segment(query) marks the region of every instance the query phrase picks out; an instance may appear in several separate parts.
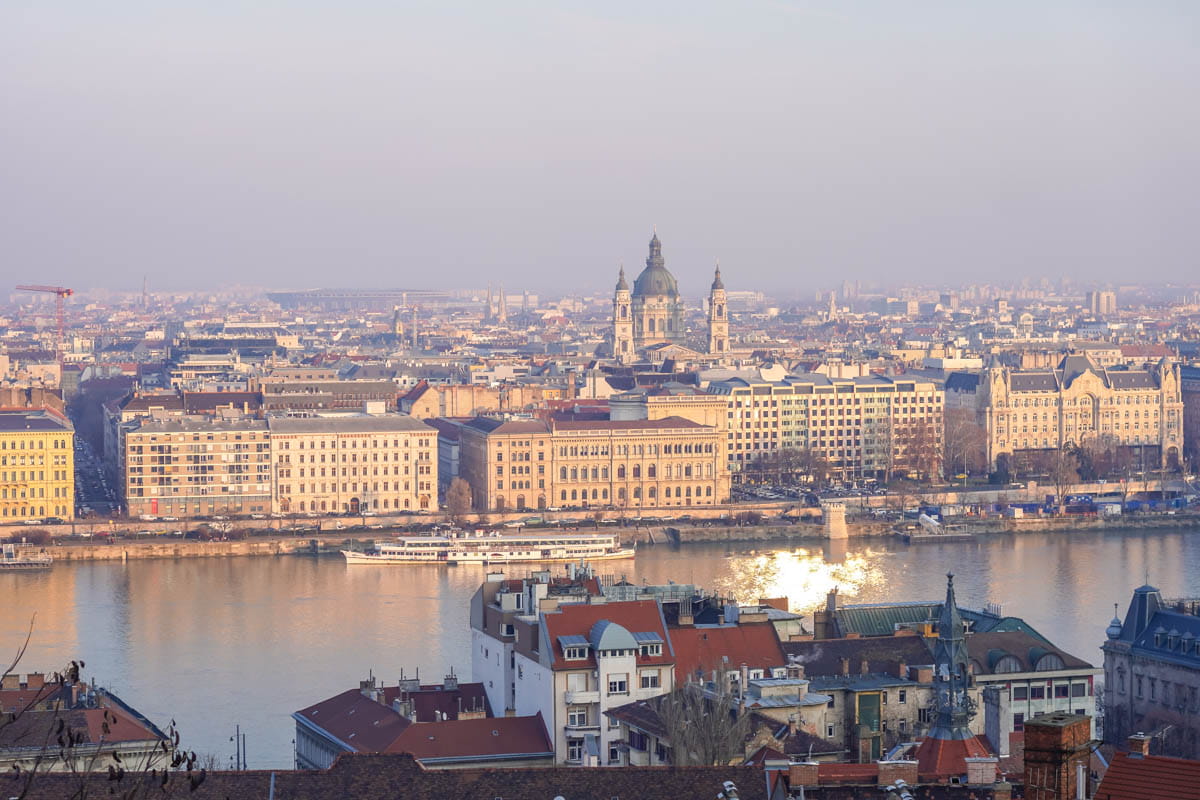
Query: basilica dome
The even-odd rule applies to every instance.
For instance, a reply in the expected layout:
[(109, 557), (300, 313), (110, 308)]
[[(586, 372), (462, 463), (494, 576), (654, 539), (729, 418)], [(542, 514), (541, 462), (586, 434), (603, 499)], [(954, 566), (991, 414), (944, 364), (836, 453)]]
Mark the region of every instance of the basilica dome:
[(667, 269), (661, 251), (661, 244), (656, 233), (650, 243), (650, 251), (646, 263), (646, 267), (636, 279), (632, 293), (633, 297), (668, 296), (673, 298), (678, 297), (677, 281)]

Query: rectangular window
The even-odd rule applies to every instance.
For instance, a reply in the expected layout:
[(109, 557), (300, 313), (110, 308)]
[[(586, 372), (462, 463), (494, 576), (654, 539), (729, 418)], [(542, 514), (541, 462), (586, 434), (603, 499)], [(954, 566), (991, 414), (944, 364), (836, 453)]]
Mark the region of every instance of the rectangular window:
[(582, 707), (577, 707), (568, 709), (567, 720), (567, 725), (574, 727), (581, 727), (587, 725), (587, 709)]
[(644, 689), (655, 688), (660, 688), (660, 674), (658, 670), (648, 670), (640, 673), (640, 688)]
[(578, 739), (567, 739), (567, 760), (571, 762), (581, 762), (583, 754), (583, 741)]
[(631, 730), (628, 739), (630, 748), (639, 751), (646, 751), (648, 744), (647, 736), (642, 732)]
[(898, 704), (906, 704), (907, 694), (906, 690), (901, 689), (898, 693)]
[(584, 647), (567, 647), (565, 650), (565, 658), (568, 660), (585, 660), (588, 656), (588, 648)]
[(1025, 714), (1021, 713), (1015, 713), (1013, 717), (1013, 725), (1014, 731), (1018, 732), (1023, 731)]
[(1013, 688), (1013, 701), (1024, 701), (1028, 700), (1028, 687), (1021, 686)]
[(1070, 689), (1069, 685), (1064, 684), (1054, 686), (1054, 698), (1066, 698), (1070, 696)]
[(628, 694), (628, 683), (627, 674), (610, 674), (608, 682), (608, 695)]
[(1071, 684), (1071, 697), (1086, 697), (1087, 685), (1082, 683)]
[(1045, 700), (1045, 687), (1039, 686), (1034, 687), (1030, 687), (1030, 700)]

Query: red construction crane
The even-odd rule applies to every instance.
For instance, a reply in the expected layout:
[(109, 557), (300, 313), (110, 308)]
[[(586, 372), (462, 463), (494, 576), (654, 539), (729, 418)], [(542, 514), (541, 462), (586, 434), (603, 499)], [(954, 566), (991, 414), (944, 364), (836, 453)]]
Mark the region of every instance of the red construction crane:
[(56, 348), (56, 356), (61, 366), (63, 359), (63, 347), (65, 328), (65, 319), (64, 298), (74, 294), (73, 289), (63, 287), (39, 285), (20, 285), (15, 288), (19, 291), (24, 291), (56, 294), (57, 343)]

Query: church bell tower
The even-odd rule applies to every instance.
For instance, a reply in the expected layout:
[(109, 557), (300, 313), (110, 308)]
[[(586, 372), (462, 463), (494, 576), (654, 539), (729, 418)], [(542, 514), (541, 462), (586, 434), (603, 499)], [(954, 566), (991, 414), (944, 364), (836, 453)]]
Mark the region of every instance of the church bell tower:
[(634, 347), (634, 342), (631, 293), (622, 266), (619, 273), (619, 278), (615, 288), (613, 304), (613, 357), (623, 363), (633, 360), (635, 354)]
[(718, 261), (715, 271), (714, 279), (710, 290), (707, 325), (708, 329), (708, 345), (707, 350), (709, 354), (724, 355), (729, 351), (727, 299)]

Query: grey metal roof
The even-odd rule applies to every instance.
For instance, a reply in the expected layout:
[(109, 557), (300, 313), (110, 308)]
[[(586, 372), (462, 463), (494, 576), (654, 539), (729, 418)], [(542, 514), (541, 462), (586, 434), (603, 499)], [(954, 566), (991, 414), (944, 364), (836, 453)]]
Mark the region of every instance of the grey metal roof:
[(576, 634), (562, 635), (558, 637), (558, 642), (563, 648), (570, 647), (590, 647), (590, 643), (586, 637)]
[(663, 643), (664, 641), (661, 635), (655, 632), (634, 632), (633, 635), (634, 639), (639, 643)]
[(67, 431), (72, 430), (70, 423), (42, 411), (19, 411), (15, 412), (0, 412), (0, 432), (37, 431)]
[(416, 418), (406, 415), (392, 413), (381, 415), (340, 415), (316, 417), (269, 417), (269, 426), (272, 431), (282, 434), (324, 433), (369, 433), (418, 431), (425, 433), (436, 433), (435, 429)]

